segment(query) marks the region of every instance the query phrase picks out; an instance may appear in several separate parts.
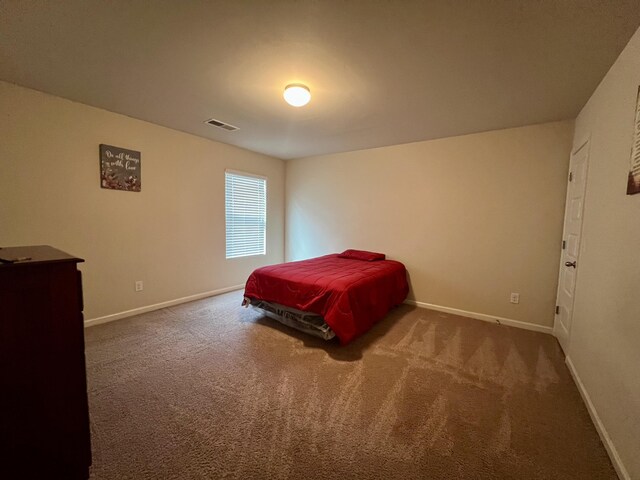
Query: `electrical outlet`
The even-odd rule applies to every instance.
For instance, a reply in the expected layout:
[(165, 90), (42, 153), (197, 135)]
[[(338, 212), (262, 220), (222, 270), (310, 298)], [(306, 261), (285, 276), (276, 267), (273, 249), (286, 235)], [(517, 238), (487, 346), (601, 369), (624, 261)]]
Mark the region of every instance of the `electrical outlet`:
[(519, 293), (511, 293), (510, 298), (510, 302), (514, 304), (518, 304), (519, 302)]
[(138, 292), (143, 291), (143, 281), (136, 281), (135, 284), (135, 291)]

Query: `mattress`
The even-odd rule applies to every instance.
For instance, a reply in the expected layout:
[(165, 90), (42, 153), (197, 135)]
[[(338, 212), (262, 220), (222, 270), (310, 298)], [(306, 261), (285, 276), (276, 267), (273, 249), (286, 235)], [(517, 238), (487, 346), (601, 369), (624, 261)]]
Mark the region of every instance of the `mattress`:
[(343, 345), (348, 343), (367, 331), (387, 314), (390, 308), (403, 302), (408, 292), (408, 286), (406, 270), (403, 264), (397, 261), (378, 259), (371, 261), (355, 258), (345, 258), (339, 254), (332, 254), (306, 260), (263, 267), (255, 270), (247, 279), (244, 296), (251, 301), (264, 301), (321, 316)]

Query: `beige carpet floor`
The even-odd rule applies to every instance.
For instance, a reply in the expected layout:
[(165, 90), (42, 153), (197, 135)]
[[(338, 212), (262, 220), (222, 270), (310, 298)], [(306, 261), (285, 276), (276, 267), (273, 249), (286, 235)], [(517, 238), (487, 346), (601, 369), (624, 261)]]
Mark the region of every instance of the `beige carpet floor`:
[(86, 348), (93, 451), (92, 479), (575, 479), (613, 479), (617, 478), (568, 370), (556, 340), (551, 336), (403, 305), (395, 309), (368, 334), (346, 347), (307, 336), (242, 307), (240, 291), (86, 329)]

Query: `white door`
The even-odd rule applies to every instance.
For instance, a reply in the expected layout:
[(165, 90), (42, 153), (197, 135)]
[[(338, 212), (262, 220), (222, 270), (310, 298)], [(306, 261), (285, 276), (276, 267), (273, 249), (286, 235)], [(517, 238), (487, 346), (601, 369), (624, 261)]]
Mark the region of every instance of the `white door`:
[(570, 163), (570, 170), (565, 213), (563, 238), (554, 328), (554, 333), (563, 349), (567, 354), (570, 334), (577, 274), (579, 267), (579, 257), (584, 205), (588, 167), (589, 141), (587, 140), (572, 153)]

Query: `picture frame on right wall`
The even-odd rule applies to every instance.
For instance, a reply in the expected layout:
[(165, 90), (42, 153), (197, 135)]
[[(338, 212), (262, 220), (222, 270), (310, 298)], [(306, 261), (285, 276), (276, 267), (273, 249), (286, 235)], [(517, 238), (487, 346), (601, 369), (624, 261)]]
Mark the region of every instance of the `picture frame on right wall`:
[(639, 85), (636, 103), (634, 125), (634, 132), (632, 144), (630, 164), (630, 169), (628, 174), (627, 193), (629, 195), (640, 193), (640, 87)]

